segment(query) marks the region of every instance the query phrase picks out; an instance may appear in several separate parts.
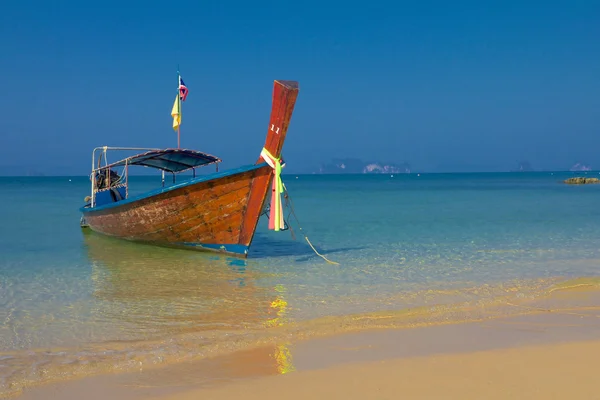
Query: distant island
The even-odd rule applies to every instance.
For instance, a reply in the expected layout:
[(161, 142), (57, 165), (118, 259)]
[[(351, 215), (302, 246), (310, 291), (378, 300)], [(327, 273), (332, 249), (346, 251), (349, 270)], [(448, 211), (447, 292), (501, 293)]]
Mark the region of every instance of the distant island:
[[(517, 163), (517, 167), (514, 171), (513, 169), (512, 172), (531, 172), (535, 171), (530, 162), (526, 161), (521, 161)], [(569, 168), (569, 171), (573, 172), (592, 171), (592, 167), (586, 163), (578, 162)]]
[(570, 170), (571, 171), (575, 172), (576, 171), (591, 171), (592, 169), (590, 165), (585, 163), (580, 163), (578, 162), (571, 167)]
[(533, 172), (534, 170), (530, 162), (528, 161), (520, 161), (517, 163), (517, 167), (516, 169), (511, 171), (512, 172)]
[(317, 173), (324, 174), (390, 174), (411, 173), (411, 166), (407, 163), (398, 164), (392, 163), (388, 163), (369, 161), (366, 162), (355, 158), (344, 158), (340, 159), (333, 159), (330, 163), (322, 164)]
[[(408, 162), (395, 163), (376, 160), (364, 161), (360, 159), (347, 157), (349, 158), (335, 158), (328, 162), (320, 164), (317, 168), (313, 167), (305, 172), (316, 174), (410, 174), (414, 170)], [(516, 162), (515, 167), (511, 168), (496, 166), (490, 166), (454, 164), (445, 164), (434, 169), (426, 171), (419, 169), (418, 172), (484, 172), (533, 172), (537, 171), (542, 172), (547, 169), (535, 169), (530, 161), (524, 160)], [(582, 162), (577, 162), (568, 168), (558, 169), (563, 171), (580, 172), (585, 172), (594, 170), (590, 164)]]
[[(593, 166), (589, 163), (581, 161), (548, 169), (548, 167), (536, 168), (527, 160), (518, 161), (514, 164), (482, 164), (465, 160), (458, 162), (448, 162), (426, 167), (414, 166), (407, 162), (390, 162), (379, 160), (372, 160), (364, 161), (357, 158), (341, 157), (332, 159), (327, 162), (318, 162), (314, 164), (299, 165), (292, 163), (284, 169), (284, 174), (395, 174), (428, 173), (472, 173), (485, 172), (494, 173), (512, 172), (516, 173), (535, 172), (553, 172), (557, 171), (584, 172), (594, 171)], [(51, 167), (42, 170), (28, 165), (0, 165), (0, 176), (28, 176), (32, 177), (55, 176), (87, 176), (87, 174), (79, 169), (63, 165)], [(203, 175), (212, 172), (208, 170), (198, 170), (198, 174)], [(152, 172), (141, 172), (135, 175), (148, 175)]]

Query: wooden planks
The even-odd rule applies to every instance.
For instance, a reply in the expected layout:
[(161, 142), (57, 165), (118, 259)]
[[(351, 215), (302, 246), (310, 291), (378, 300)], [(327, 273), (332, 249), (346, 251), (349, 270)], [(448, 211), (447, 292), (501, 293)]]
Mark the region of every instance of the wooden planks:
[[(246, 213), (253, 188), (263, 187), (271, 174), (270, 168), (264, 167), (211, 181), (204, 181), (146, 198), (136, 202), (113, 208), (89, 213), (86, 218), (89, 225), (93, 230), (109, 235), (135, 240), (169, 244), (186, 243), (221, 244), (242, 244), (248, 246), (252, 235), (245, 235), (243, 240), (239, 240), (243, 223), (255, 230), (260, 211), (253, 208), (251, 212)], [(254, 194), (253, 199), (258, 196)]]

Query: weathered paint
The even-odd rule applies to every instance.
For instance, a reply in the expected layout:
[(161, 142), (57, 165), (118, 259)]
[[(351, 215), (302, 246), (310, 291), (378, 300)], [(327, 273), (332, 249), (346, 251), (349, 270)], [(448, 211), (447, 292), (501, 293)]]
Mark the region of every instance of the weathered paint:
[[(207, 250), (220, 251), (245, 257), (252, 241), (259, 217), (269, 190), (274, 171), (260, 157), (255, 165), (213, 174), (150, 192), (115, 203), (92, 208), (85, 207), (81, 209), (88, 225), (92, 230), (111, 236), (156, 244)], [(298, 83), (286, 81), (275, 81), (270, 122), (268, 127), (265, 148), (276, 157), (280, 156), (298, 92)]]
[[(272, 108), (264, 147), (276, 158), (280, 157), (283, 146), (298, 94), (299, 88), (298, 82), (292, 81), (275, 81), (272, 97)], [(245, 242), (251, 243), (256, 227), (260, 213), (271, 189), (271, 181), (274, 175), (273, 170), (269, 175), (255, 179), (252, 183), (252, 185), (246, 217), (241, 229), (241, 239)], [(265, 163), (265, 160), (260, 156), (256, 163), (258, 165)]]
[[(294, 108), (298, 93), (299, 87), (297, 82), (293, 81), (275, 81), (272, 100), (272, 109), (265, 144), (265, 148), (276, 158), (280, 157), (282, 149)], [(261, 157), (258, 162), (261, 163), (265, 161)]]
[[(189, 246), (196, 243), (198, 250), (205, 246), (214, 249), (223, 245), (239, 245), (248, 247), (250, 242), (241, 238), (241, 227), (245, 217), (253, 181), (257, 178), (271, 175), (271, 167), (261, 166), (249, 170), (210, 180), (201, 180), (167, 190), (129, 202), (115, 203), (111, 205), (88, 210), (84, 213), (86, 221), (90, 228), (101, 233), (126, 239), (160, 244)], [(256, 221), (248, 221), (249, 224), (256, 226)], [(228, 253), (227, 246), (223, 251)]]
[(121, 207), (126, 204), (138, 202), (138, 201), (160, 194), (172, 191), (184, 187), (211, 180), (215, 180), (236, 174), (253, 170), (262, 167), (267, 167), (269, 164), (263, 163), (261, 164), (257, 164), (244, 166), (237, 168), (214, 173), (183, 181), (164, 188), (160, 188), (137, 195), (118, 202), (113, 202), (92, 208), (86, 207), (80, 208), (80, 211), (84, 214), (101, 210)]

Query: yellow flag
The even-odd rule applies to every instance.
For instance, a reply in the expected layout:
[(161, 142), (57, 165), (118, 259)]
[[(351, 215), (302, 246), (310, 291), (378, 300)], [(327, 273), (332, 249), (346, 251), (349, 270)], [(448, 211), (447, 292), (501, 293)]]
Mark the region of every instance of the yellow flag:
[(171, 114), (173, 118), (173, 129), (177, 131), (181, 123), (181, 111), (180, 107), (179, 94), (177, 94), (176, 97), (172, 110)]

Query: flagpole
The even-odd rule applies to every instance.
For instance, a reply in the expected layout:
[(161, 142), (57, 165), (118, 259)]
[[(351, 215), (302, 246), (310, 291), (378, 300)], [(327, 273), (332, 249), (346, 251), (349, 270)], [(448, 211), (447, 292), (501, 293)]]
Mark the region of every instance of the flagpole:
[(182, 105), (180, 93), (180, 85), (181, 81), (179, 69), (179, 65), (178, 64), (177, 70), (178, 80), (177, 91), (178, 107), (180, 123), (179, 123), (177, 131), (177, 148), (180, 149), (180, 125), (182, 117), (182, 111), (181, 107)]

